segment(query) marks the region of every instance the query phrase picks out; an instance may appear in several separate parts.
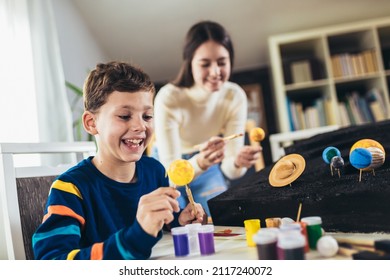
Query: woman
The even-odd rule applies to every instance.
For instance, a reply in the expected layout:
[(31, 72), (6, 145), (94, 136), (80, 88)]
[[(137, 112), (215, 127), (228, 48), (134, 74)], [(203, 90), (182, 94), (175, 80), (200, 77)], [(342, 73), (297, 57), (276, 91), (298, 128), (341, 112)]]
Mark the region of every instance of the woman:
[[(180, 158), (188, 159), (195, 169), (195, 179), (189, 184), (195, 201), (201, 204), (210, 217), (210, 212), (207, 204), (208, 200), (225, 191), (228, 187), (225, 178), (235, 179), (244, 175), (248, 168), (252, 166), (260, 156), (261, 147), (244, 146), (244, 137), (228, 141), (224, 140), (222, 136), (244, 133), (247, 116), (247, 100), (245, 92), (238, 85), (228, 81), (230, 76), (234, 57), (234, 51), (230, 36), (220, 24), (210, 21), (202, 21), (191, 27), (187, 34), (183, 52), (183, 61), (181, 69), (175, 81), (162, 87), (155, 98), (155, 125), (156, 147), (154, 156), (158, 158), (167, 169), (173, 160)], [(187, 197), (184, 188), (179, 188), (182, 194), (179, 199), (180, 205), (186, 205)], [(193, 147), (200, 143), (199, 147)]]

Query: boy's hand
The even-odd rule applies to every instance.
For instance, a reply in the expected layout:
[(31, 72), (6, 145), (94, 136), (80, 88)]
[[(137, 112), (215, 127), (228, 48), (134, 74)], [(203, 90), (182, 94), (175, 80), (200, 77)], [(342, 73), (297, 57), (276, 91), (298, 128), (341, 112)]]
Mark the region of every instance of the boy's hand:
[(172, 187), (162, 187), (154, 191), (141, 197), (138, 206), (136, 217), (137, 220), (145, 232), (155, 237), (159, 234), (158, 233), (162, 228), (164, 224), (168, 224), (174, 219), (173, 212), (179, 212), (180, 208), (177, 199), (180, 195), (179, 191)]
[(200, 203), (195, 203), (195, 206), (197, 211), (197, 215), (195, 216), (191, 206), (189, 203), (184, 210), (181, 213), (178, 219), (180, 225), (184, 225), (192, 223), (202, 223), (203, 225), (203, 219), (205, 215), (205, 213), (203, 208)]

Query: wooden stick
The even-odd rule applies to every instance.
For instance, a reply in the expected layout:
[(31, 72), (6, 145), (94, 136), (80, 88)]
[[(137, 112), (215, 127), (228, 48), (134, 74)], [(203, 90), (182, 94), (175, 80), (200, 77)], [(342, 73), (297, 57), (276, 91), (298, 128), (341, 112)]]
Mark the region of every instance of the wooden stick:
[[(236, 138), (241, 137), (245, 134), (241, 133), (238, 133), (240, 134), (234, 134), (223, 138), (224, 141), (228, 141)], [(194, 145), (193, 148), (198, 150), (204, 143), (199, 143), (201, 144)]]
[(189, 186), (187, 185), (185, 185), (187, 195), (193, 211), (195, 216), (197, 215), (197, 211), (195, 205), (195, 204), (192, 193)]
[(300, 203), (299, 206), (297, 217), (296, 222), (299, 222), (300, 220), (301, 211), (302, 207), (302, 203)]
[(361, 182), (362, 170), (363, 169), (360, 169), (359, 180), (359, 182)]
[(223, 138), (224, 142), (225, 141), (231, 140), (236, 138), (241, 137), (245, 134), (242, 133), (238, 133), (240, 134), (234, 134)]

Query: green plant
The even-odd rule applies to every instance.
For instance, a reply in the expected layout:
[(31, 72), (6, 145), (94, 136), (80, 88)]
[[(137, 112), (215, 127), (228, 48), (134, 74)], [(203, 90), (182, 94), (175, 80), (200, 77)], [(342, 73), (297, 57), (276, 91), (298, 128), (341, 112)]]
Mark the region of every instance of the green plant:
[[(75, 134), (75, 140), (79, 141), (83, 140), (83, 135), (85, 135), (83, 127), (82, 118), (83, 111), (82, 110), (78, 105), (83, 96), (83, 92), (81, 88), (67, 81), (65, 81), (66, 86), (74, 93), (75, 93), (75, 97), (72, 102), (71, 107), (72, 112), (77, 112), (79, 113), (79, 117), (73, 121), (73, 127)], [(94, 141), (94, 137), (92, 135), (88, 134), (87, 135), (87, 141)]]

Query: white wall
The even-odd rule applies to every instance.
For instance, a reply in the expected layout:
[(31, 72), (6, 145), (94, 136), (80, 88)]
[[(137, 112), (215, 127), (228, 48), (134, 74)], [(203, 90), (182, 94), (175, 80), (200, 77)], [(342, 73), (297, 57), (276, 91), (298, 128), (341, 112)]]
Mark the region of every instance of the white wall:
[(106, 61), (106, 56), (102, 49), (98, 45), (78, 11), (76, 10), (71, 1), (53, 1), (53, 6), (56, 17), (56, 22), (60, 44), (62, 58), (65, 75), (66, 80), (78, 85), (81, 86), (87, 73), (87, 71), (95, 67), (96, 63)]
[[(80, 14), (71, 1), (53, 1), (52, 3), (56, 20), (56, 25), (58, 32), (62, 61), (64, 70), (65, 80), (70, 82), (82, 88), (83, 83), (89, 70), (93, 69), (97, 63), (106, 61), (106, 56), (95, 40)], [(82, 110), (82, 103), (80, 100), (77, 112), (72, 113), (75, 120), (77, 118)], [(68, 96), (71, 104), (74, 99), (75, 94), (67, 88)]]

